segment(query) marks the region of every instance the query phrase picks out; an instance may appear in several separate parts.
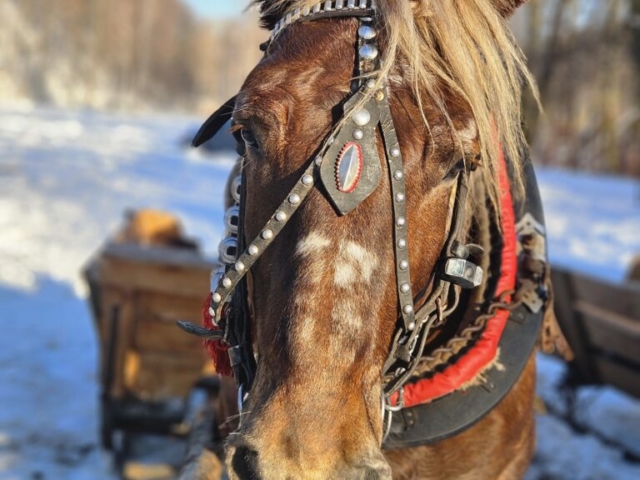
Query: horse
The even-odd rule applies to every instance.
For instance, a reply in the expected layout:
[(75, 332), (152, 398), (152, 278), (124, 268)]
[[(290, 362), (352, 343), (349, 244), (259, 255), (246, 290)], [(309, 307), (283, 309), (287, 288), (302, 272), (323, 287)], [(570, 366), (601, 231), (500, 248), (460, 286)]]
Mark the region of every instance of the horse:
[(535, 345), (542, 331), (543, 346), (554, 341), (542, 211), (522, 129), (520, 101), (524, 86), (536, 87), (506, 20), (524, 0), (255, 0), (263, 25), (271, 31), (262, 59), (248, 76), (239, 93), (210, 117), (193, 141), (196, 146), (212, 136), (231, 118), (241, 157), (230, 184), (230, 207), (224, 218), (230, 235), (221, 242), (220, 254), (225, 266), (213, 274), (204, 327), (184, 324), (180, 327), (205, 339), (220, 372), (232, 373), (238, 382), (239, 426), (226, 440), (226, 465), (231, 479), (514, 479), (523, 477), (534, 451)]

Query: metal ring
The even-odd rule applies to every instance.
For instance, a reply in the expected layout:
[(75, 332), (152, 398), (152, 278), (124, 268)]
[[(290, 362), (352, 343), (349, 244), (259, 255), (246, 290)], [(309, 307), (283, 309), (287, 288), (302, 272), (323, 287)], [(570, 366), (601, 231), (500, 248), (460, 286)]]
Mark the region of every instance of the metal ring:
[(244, 384), (240, 384), (238, 388), (237, 397), (237, 402), (238, 412), (242, 414), (245, 397), (244, 396)]
[(385, 409), (390, 412), (397, 412), (403, 409), (404, 407), (404, 387), (401, 387), (398, 391), (398, 401), (397, 405), (394, 406), (390, 404), (390, 396), (387, 396), (385, 400)]

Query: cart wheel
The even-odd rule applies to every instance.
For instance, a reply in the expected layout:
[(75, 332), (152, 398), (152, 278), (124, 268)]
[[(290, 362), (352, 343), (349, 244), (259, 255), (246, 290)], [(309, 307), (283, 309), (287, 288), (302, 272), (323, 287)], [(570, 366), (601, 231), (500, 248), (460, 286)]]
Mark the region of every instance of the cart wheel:
[(102, 447), (106, 450), (113, 451), (114, 421), (111, 404), (106, 400), (102, 400), (100, 434)]

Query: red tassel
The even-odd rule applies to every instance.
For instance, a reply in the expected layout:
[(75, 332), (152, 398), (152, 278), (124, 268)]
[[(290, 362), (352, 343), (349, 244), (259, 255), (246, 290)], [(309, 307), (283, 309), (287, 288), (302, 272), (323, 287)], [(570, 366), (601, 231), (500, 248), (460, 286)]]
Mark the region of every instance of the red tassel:
[[(209, 355), (212, 359), (217, 373), (222, 376), (233, 377), (233, 371), (228, 354), (228, 345), (220, 341), (204, 340), (204, 346)], [(211, 299), (211, 294), (210, 292), (206, 299), (203, 309), (203, 326), (208, 329), (219, 330), (219, 328), (214, 325), (209, 310)]]

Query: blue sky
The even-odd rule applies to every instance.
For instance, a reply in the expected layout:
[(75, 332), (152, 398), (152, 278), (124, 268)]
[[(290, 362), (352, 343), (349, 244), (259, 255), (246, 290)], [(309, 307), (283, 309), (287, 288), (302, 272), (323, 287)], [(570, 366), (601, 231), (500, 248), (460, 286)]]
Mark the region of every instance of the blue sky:
[(186, 3), (190, 5), (199, 16), (210, 18), (228, 18), (240, 14), (248, 3), (248, 0), (186, 0)]

